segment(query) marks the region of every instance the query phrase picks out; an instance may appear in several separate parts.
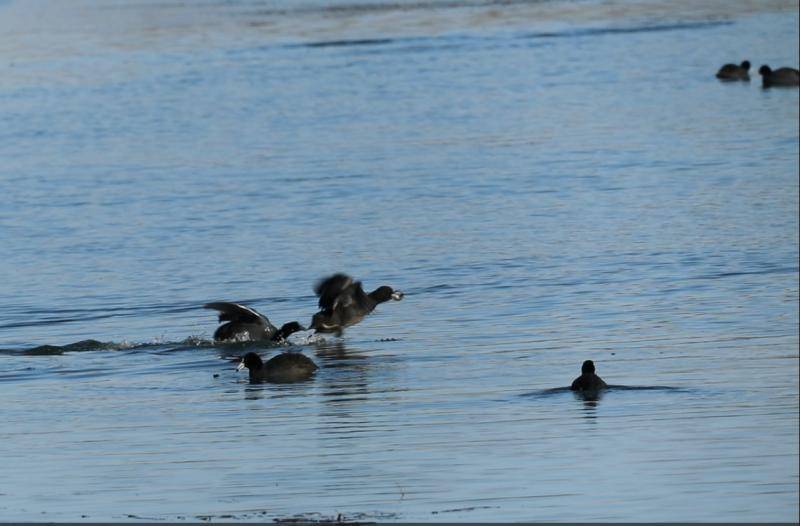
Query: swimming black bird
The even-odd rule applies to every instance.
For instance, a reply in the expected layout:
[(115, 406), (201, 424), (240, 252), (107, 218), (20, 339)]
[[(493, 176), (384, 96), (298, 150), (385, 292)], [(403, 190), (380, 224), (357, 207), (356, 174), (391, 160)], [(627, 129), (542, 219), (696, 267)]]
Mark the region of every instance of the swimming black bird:
[(318, 367), (311, 359), (301, 353), (293, 352), (285, 352), (272, 357), (265, 364), (259, 355), (253, 352), (248, 352), (237, 367), (237, 371), (247, 367), (249, 371), (249, 381), (266, 381), (279, 383), (303, 380), (312, 376)]
[(788, 87), (795, 86), (800, 86), (800, 71), (794, 68), (784, 67), (773, 70), (767, 65), (762, 65), (759, 70), (759, 73), (762, 77), (762, 86), (765, 88), (776, 86)]
[(595, 392), (607, 388), (607, 384), (598, 376), (595, 373), (595, 366), (592, 360), (587, 360), (583, 362), (581, 370), (582, 374), (572, 382), (570, 389), (574, 391)]
[(279, 342), (285, 339), (292, 333), (305, 330), (297, 321), (285, 323), (279, 330), (272, 324), (267, 317), (250, 308), (240, 304), (225, 302), (213, 302), (204, 304), (204, 308), (220, 311), (219, 322), (228, 322), (217, 328), (213, 336), (215, 341), (266, 341)]
[(751, 65), (749, 61), (745, 60), (740, 65), (732, 64), (726, 64), (721, 67), (715, 76), (721, 80), (737, 80), (748, 81), (750, 80), (749, 71)]
[(378, 304), (391, 300), (400, 301), (405, 294), (388, 286), (381, 286), (368, 294), (364, 292), (361, 282), (355, 282), (349, 275), (338, 273), (321, 280), (314, 286), (314, 291), (319, 298), (320, 311), (313, 316), (309, 329), (313, 329), (318, 333), (334, 333), (340, 337), (343, 329), (357, 323), (374, 310)]

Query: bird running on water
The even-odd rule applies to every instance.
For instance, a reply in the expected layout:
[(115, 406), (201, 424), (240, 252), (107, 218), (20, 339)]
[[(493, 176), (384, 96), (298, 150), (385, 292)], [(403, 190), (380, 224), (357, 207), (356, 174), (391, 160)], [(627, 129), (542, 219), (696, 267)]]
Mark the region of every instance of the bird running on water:
[(314, 291), (319, 298), (318, 304), (320, 309), (312, 318), (309, 328), (314, 330), (318, 333), (333, 333), (340, 337), (344, 329), (357, 323), (373, 311), (378, 304), (391, 300), (400, 301), (405, 294), (388, 286), (381, 286), (369, 293), (365, 293), (360, 282), (345, 274), (337, 273), (321, 280), (314, 286)]

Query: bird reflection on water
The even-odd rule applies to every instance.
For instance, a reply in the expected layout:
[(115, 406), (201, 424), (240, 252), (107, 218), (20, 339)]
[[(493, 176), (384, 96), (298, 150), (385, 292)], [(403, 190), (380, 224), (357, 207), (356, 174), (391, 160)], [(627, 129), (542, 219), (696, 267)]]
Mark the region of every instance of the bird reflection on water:
[(323, 399), (327, 406), (341, 409), (359, 401), (366, 401), (371, 391), (370, 386), (371, 360), (369, 356), (348, 348), (343, 341), (338, 340), (329, 342), (325, 341), (318, 343), (315, 353), (325, 369), (336, 369), (335, 374), (324, 375), (320, 377)]
[(583, 419), (593, 420), (597, 419), (597, 414), (596, 410), (603, 395), (604, 391), (600, 390), (601, 391), (589, 392), (579, 392), (573, 391), (574, 397), (578, 400), (582, 401), (583, 403), (581, 410)]

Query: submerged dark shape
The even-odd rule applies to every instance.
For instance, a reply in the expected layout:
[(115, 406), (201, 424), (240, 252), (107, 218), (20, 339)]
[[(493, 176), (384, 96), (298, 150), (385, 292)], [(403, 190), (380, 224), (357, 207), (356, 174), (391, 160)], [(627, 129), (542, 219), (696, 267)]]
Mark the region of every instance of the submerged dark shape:
[(734, 80), (748, 81), (750, 80), (749, 71), (751, 65), (749, 61), (745, 60), (740, 65), (732, 64), (726, 64), (721, 67), (715, 76), (721, 80), (729, 80), (736, 81)]
[(236, 370), (248, 367), (250, 381), (265, 381), (281, 383), (298, 381), (308, 379), (319, 368), (312, 360), (303, 354), (295, 352), (286, 352), (276, 355), (264, 363), (259, 355), (253, 352), (247, 352)]
[(581, 375), (572, 382), (570, 389), (573, 391), (578, 391), (588, 393), (596, 393), (599, 391), (608, 387), (606, 383), (601, 378), (595, 374), (595, 366), (592, 360), (587, 360), (582, 364)]
[(762, 86), (766, 88), (775, 86), (782, 87), (800, 86), (800, 71), (794, 68), (784, 67), (773, 70), (767, 65), (762, 65), (759, 70), (759, 73), (762, 77)]
[(388, 286), (381, 286), (368, 294), (364, 292), (360, 281), (355, 282), (349, 275), (338, 273), (321, 280), (314, 286), (314, 291), (319, 298), (320, 311), (313, 316), (309, 329), (313, 329), (319, 333), (335, 333), (338, 337), (346, 327), (356, 324), (373, 311), (378, 304), (391, 300), (400, 301), (405, 294)]
[(272, 325), (267, 317), (248, 307), (239, 304), (227, 302), (213, 302), (204, 304), (204, 308), (220, 311), (219, 322), (227, 322), (217, 328), (213, 336), (215, 341), (266, 341), (279, 342), (285, 340), (291, 333), (306, 330), (296, 321), (286, 323), (279, 329)]
[(31, 355), (54, 355), (66, 352), (91, 351), (111, 346), (110, 344), (91, 339), (87, 339), (62, 346), (50, 345), (47, 344), (35, 347), (24, 351), (24, 354)]

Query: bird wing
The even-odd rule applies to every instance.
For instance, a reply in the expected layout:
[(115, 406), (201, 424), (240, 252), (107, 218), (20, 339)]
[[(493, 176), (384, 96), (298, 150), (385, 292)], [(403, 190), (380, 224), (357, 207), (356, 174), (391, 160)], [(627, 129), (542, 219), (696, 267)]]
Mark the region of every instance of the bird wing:
[(322, 311), (328, 312), (332, 311), (341, 305), (344, 305), (348, 303), (349, 290), (353, 284), (353, 279), (345, 274), (339, 273), (322, 279), (315, 284), (314, 289), (315, 294), (319, 297), (318, 305)]
[(366, 309), (370, 312), (374, 307), (374, 303), (365, 292), (360, 281), (353, 284), (348, 291), (348, 299), (349, 297), (348, 305), (353, 304), (359, 309)]
[(264, 316), (253, 309), (236, 303), (224, 302), (213, 302), (203, 305), (204, 308), (216, 310), (220, 312), (219, 317), (219, 322), (227, 321), (249, 323), (258, 323), (262, 321), (269, 324), (269, 320)]

